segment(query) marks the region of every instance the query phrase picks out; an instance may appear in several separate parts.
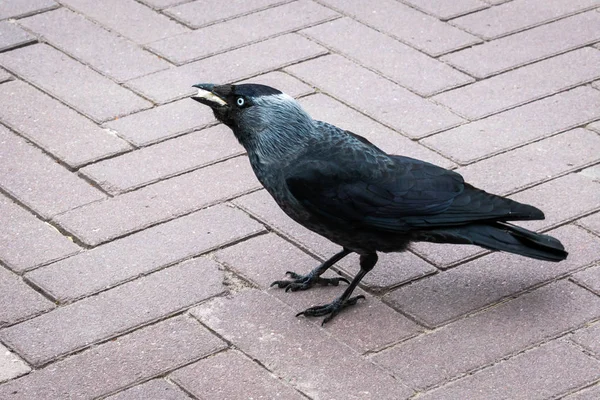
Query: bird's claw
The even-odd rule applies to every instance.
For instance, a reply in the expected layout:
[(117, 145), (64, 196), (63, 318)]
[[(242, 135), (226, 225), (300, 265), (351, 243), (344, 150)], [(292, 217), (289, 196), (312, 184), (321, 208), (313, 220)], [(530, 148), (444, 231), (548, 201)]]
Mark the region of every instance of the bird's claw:
[(359, 299), (365, 299), (365, 295), (357, 295), (359, 296), (352, 297), (344, 301), (339, 298), (328, 304), (324, 305), (311, 307), (303, 311), (296, 314), (296, 317), (303, 315), (309, 317), (317, 317), (327, 315), (322, 322), (322, 326), (326, 323), (330, 321), (344, 308), (350, 306), (355, 305)]
[(293, 280), (281, 280), (275, 281), (269, 286), (278, 286), (286, 291), (293, 291), (306, 290), (318, 283), (319, 284), (325, 286), (329, 285), (338, 286), (340, 282), (350, 283), (347, 279), (342, 277), (328, 278), (324, 278), (310, 274), (306, 275), (301, 275), (291, 271), (287, 271), (286, 275), (290, 276)]

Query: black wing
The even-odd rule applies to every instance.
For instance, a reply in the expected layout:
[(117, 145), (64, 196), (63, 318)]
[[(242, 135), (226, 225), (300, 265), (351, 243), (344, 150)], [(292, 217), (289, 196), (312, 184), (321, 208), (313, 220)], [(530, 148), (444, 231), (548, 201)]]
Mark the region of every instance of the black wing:
[(310, 211), (334, 222), (352, 223), (367, 228), (390, 231), (406, 231), (410, 229), (459, 225), (486, 220), (500, 220), (537, 219), (543, 218), (543, 214), (535, 208), (484, 192), (465, 183), (460, 174), (419, 160), (398, 156), (386, 158), (357, 156), (354, 152), (344, 154), (336, 153), (328, 160), (307, 160), (296, 166), (286, 174), (286, 183), (293, 196)]

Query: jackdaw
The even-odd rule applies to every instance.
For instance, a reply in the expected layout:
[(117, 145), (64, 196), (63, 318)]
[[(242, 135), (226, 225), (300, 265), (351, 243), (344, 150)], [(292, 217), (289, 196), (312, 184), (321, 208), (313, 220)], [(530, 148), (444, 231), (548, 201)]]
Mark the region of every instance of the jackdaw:
[[(377, 252), (403, 252), (412, 241), (477, 245), (490, 250), (499, 250), (537, 259), (557, 262), (566, 258), (568, 254), (558, 239), (510, 224), (506, 221), (544, 219), (544, 214), (538, 208), (485, 192), (470, 185), (457, 173), (420, 160), (386, 153), (361, 136), (324, 122), (312, 119), (293, 98), (271, 87), (256, 84), (223, 85), (197, 84), (198, 92), (193, 99), (212, 108), (216, 118), (229, 127), (247, 152), (252, 168), (258, 179), (286, 214), (300, 224), (342, 246), (342, 250), (304, 276), (290, 271), (291, 280), (275, 281), (273, 285), (293, 291), (307, 289), (316, 284), (337, 285), (341, 280), (350, 284), (343, 294), (328, 304), (312, 307), (297, 314), (308, 316), (326, 316), (322, 324), (329, 321), (345, 307), (356, 303), (361, 296), (350, 297), (362, 278), (375, 266), (378, 259)], [(322, 274), (338, 261), (352, 252), (360, 254), (360, 270), (351, 282), (341, 278), (322, 278)]]

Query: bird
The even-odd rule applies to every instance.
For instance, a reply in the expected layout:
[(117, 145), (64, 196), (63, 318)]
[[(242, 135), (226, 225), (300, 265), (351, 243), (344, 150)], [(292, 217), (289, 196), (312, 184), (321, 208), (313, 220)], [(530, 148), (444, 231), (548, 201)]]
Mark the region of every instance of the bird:
[[(467, 183), (459, 173), (407, 156), (388, 154), (360, 135), (312, 118), (295, 99), (277, 89), (262, 84), (223, 84), (201, 83), (192, 86), (198, 91), (190, 98), (211, 108), (216, 119), (229, 127), (246, 152), (256, 177), (283, 211), (296, 222), (341, 246), (341, 250), (306, 274), (287, 271), (288, 279), (275, 281), (271, 284), (287, 291), (305, 290), (317, 285), (335, 285), (344, 282), (348, 284), (346, 289), (330, 303), (311, 307), (296, 314), (308, 317), (324, 317), (322, 325), (330, 321), (344, 309), (357, 303), (364, 295), (352, 296), (354, 290), (367, 273), (373, 269), (378, 260), (378, 252), (404, 252), (411, 242), (426, 242), (476, 245), (489, 250), (503, 251), (541, 260), (556, 262), (566, 259), (568, 254), (559, 240), (551, 236), (534, 232), (508, 222), (512, 221), (545, 219), (543, 212), (536, 207), (486, 192)], [(344, 278), (322, 278), (322, 274), (351, 252), (359, 255), (360, 270), (350, 282)]]

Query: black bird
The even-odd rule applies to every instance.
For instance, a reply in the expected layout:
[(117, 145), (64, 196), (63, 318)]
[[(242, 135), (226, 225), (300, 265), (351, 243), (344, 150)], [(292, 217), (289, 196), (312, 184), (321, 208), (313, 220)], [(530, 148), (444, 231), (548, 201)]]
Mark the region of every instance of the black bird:
[[(314, 316), (327, 316), (322, 323), (329, 321), (344, 307), (355, 304), (361, 296), (350, 297), (362, 278), (375, 266), (378, 259), (377, 252), (402, 252), (413, 241), (478, 245), (487, 249), (504, 251), (542, 260), (558, 262), (566, 258), (568, 253), (557, 239), (513, 225), (506, 221), (545, 219), (543, 213), (538, 208), (485, 192), (470, 185), (457, 173), (420, 160), (386, 153), (359, 135), (311, 118), (293, 98), (271, 87), (255, 84), (225, 85), (197, 84), (198, 92), (193, 99), (212, 108), (217, 119), (229, 127), (247, 151), (251, 165), (258, 179), (287, 215), (300, 224), (342, 246), (342, 250), (305, 275), (288, 272), (293, 280), (277, 281), (272, 284), (293, 291), (307, 289), (316, 284), (337, 285), (341, 280), (350, 283), (342, 295), (329, 304), (309, 308), (297, 315)], [(322, 274), (335, 263), (352, 252), (360, 254), (360, 270), (351, 283), (342, 278), (321, 278)]]

